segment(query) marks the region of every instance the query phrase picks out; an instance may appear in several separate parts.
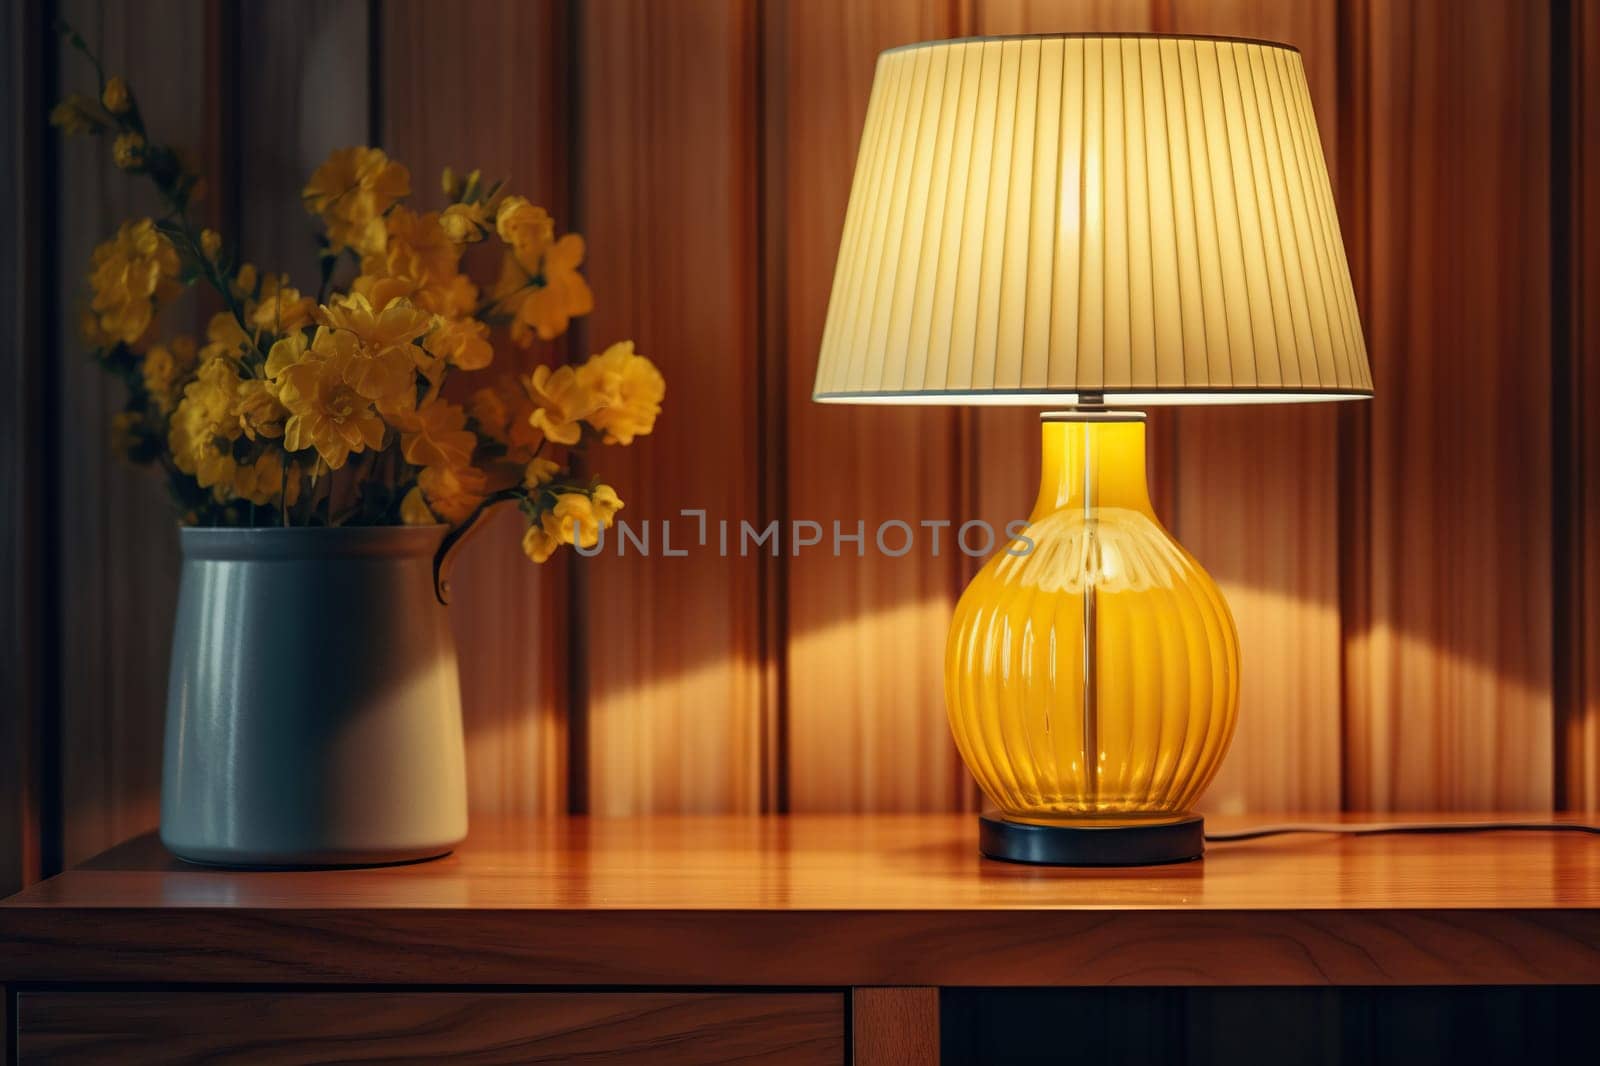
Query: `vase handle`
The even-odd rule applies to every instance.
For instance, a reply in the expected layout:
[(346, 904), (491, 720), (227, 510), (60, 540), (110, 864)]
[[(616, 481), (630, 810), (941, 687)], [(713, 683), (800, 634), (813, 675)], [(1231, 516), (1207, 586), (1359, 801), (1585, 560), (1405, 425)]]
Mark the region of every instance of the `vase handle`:
[(502, 506), (515, 501), (504, 499), (495, 501), (479, 510), (463, 524), (452, 529), (447, 533), (434, 557), (433, 566), (434, 588), (439, 604), (448, 606), (450, 594), (449, 576), (460, 548), (483, 526), (488, 515)]

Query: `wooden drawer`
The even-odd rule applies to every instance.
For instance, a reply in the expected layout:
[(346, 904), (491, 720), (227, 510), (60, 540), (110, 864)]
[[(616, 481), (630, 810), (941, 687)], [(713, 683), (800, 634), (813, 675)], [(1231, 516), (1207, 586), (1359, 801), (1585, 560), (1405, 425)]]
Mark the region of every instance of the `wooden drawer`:
[(17, 1047), (19, 1064), (117, 1063), (121, 1066), (199, 1062), (312, 1063), (328, 1061), (518, 1063), (571, 1062), (666, 1064), (720, 1062), (840, 1065), (845, 1054), (843, 994), (830, 993), (702, 993), (121, 992), (53, 991), (23, 992), (17, 1000)]

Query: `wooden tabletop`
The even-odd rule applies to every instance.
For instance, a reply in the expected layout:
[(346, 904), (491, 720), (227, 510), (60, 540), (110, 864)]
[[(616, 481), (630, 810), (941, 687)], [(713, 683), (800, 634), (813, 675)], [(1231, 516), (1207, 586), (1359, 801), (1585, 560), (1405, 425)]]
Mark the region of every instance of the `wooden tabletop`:
[[(323, 872), (228, 872), (186, 866), (167, 855), (152, 835), (142, 836), (0, 904), (0, 980), (172, 980), (600, 985), (1060, 985), (1600, 983), (1600, 836), (1549, 832), (1354, 837), (1310, 834), (1211, 845), (1203, 862), (1141, 869), (1083, 870), (1026, 867), (980, 859), (971, 815), (910, 815), (508, 820), (477, 819), (467, 845), (447, 859), (405, 867)], [(1369, 817), (1207, 819), (1212, 832), (1282, 821), (1375, 821)]]

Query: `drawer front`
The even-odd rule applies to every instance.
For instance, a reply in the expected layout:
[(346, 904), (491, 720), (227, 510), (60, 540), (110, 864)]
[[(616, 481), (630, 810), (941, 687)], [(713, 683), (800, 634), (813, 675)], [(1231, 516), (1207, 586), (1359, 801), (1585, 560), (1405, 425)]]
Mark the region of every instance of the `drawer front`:
[(53, 990), (20, 994), (16, 1014), (18, 1063), (29, 1064), (247, 1062), (252, 1063), (382, 1062), (557, 1063), (674, 1063), (735, 1062), (839, 1065), (845, 1058), (845, 1011), (842, 993), (697, 993), (117, 992)]

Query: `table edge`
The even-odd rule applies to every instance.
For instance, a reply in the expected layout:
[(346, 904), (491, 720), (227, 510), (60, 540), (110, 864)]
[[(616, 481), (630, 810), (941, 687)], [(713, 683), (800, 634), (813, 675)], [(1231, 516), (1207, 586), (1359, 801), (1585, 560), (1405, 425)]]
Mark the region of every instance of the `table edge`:
[(283, 982), (316, 984), (764, 986), (940, 985), (946, 986), (1433, 985), (1600, 984), (1600, 909), (1312, 910), (1176, 910), (678, 911), (646, 910), (171, 908), (20, 908), (0, 913), (0, 982), (111, 981)]

